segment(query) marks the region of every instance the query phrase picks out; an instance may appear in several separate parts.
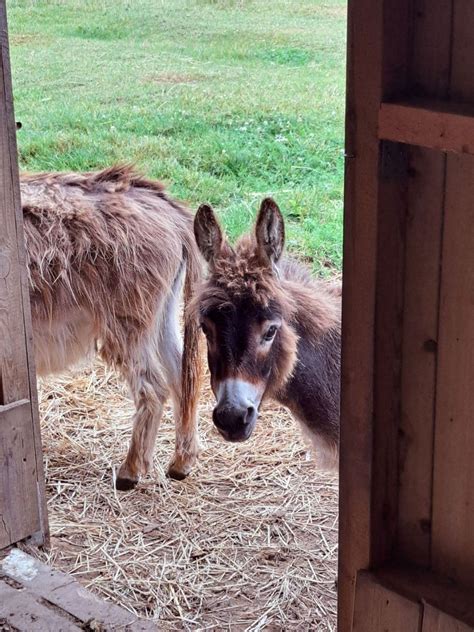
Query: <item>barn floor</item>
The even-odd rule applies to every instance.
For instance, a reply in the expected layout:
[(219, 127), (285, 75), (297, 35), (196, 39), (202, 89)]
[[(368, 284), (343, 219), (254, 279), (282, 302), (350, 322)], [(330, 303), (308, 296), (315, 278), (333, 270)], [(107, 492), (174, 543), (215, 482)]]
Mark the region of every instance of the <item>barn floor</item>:
[(245, 444), (227, 444), (216, 434), (209, 419), (213, 401), (208, 390), (203, 393), (201, 409), (202, 454), (198, 467), (184, 483), (167, 479), (164, 474), (173, 447), (173, 427), (168, 410), (159, 434), (153, 475), (132, 492), (115, 492), (112, 486), (114, 471), (125, 454), (130, 434), (131, 404), (123, 387), (108, 370), (98, 363), (88, 370), (45, 381), (40, 385), (40, 396), (52, 548), (42, 559), (56, 568), (72, 574), (84, 587), (139, 616), (153, 620), (159, 630), (336, 630), (337, 480), (333, 476), (318, 472), (310, 459), (293, 420), (278, 407), (267, 407), (259, 420), (254, 437)]

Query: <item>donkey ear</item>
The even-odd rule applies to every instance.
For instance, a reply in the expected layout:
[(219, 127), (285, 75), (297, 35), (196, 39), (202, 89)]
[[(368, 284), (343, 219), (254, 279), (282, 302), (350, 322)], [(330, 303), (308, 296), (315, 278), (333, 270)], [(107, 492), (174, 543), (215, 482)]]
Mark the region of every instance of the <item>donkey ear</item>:
[(285, 239), (284, 220), (277, 204), (270, 198), (266, 198), (262, 202), (258, 215), (256, 223), (256, 238), (259, 251), (269, 262), (273, 264), (277, 263), (281, 256), (283, 251)]
[(204, 258), (208, 263), (212, 263), (214, 259), (222, 250), (224, 239), (222, 231), (211, 206), (203, 203), (198, 209), (194, 219), (194, 233), (200, 251)]

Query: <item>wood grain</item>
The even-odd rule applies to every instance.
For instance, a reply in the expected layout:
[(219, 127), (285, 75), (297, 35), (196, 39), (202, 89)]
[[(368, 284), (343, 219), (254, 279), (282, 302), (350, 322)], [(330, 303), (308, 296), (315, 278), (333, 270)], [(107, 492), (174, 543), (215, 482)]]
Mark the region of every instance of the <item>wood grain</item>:
[(423, 612), (423, 623), (421, 632), (474, 632), (474, 628), (462, 622), (447, 614), (436, 609), (428, 604), (425, 604)]
[(0, 427), (3, 458), (0, 462), (2, 485), (0, 512), (2, 528), (0, 546), (5, 546), (28, 536), (40, 533), (40, 539), (46, 542), (48, 532), (35, 376), (32, 354), (32, 342), (31, 319), (25, 263), (25, 257), (16, 145), (16, 128), (14, 116), (8, 44), (5, 0), (0, 0), (0, 225), (2, 229), (0, 236)]
[[(474, 157), (465, 155), (449, 155), (447, 160), (446, 193), (440, 302), (439, 353), (438, 363), (433, 504), (432, 559), (434, 569), (467, 586), (474, 586), (474, 551), (473, 540), (474, 518), (474, 425), (471, 420), (474, 407), (474, 329), (473, 306), (474, 268)], [(474, 52), (474, 3), (463, 0), (456, 0), (453, 21), (453, 40), (450, 97), (474, 104), (474, 74), (465, 66), (472, 63)]]
[[(400, 433), (399, 442), (399, 477), (398, 550), (405, 559), (429, 567), (431, 560), (432, 482), (439, 299), (446, 157), (443, 153), (413, 146), (410, 150), (408, 192), (408, 212), (406, 228), (402, 364)], [(453, 0), (443, 0), (433, 3), (428, 0), (416, 0), (414, 10), (414, 36), (411, 72), (413, 93), (438, 100), (447, 98), (450, 78)]]
[[(382, 9), (369, 0), (349, 0), (347, 109), (346, 122), (346, 153), (344, 235), (344, 272), (343, 295), (341, 424), (339, 566), (338, 589), (338, 629), (345, 631), (351, 628), (357, 570), (368, 566), (370, 559), (371, 482), (372, 460), (373, 372), (373, 336), (375, 301), (374, 291), (376, 268), (376, 227), (378, 188), (378, 159), (377, 120), (381, 91), (380, 75), (382, 54), (378, 26), (382, 18)], [(371, 58), (367, 57), (365, 41), (361, 37), (362, 31), (374, 41)]]
[(396, 592), (381, 585), (375, 577), (369, 573), (359, 572), (357, 580), (353, 625), (352, 632), (419, 632), (422, 618), (422, 605), (406, 598)]
[(474, 107), (469, 105), (462, 105), (437, 101), (415, 101), (398, 103), (382, 103), (379, 114), (378, 134), (379, 138), (448, 152), (474, 154)]

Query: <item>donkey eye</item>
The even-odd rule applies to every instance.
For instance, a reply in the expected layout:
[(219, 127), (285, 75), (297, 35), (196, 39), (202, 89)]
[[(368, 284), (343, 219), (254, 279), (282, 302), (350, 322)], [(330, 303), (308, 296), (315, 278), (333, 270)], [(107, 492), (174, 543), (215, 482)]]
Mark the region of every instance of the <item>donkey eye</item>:
[(263, 337), (264, 341), (271, 341), (274, 337), (278, 329), (276, 325), (271, 325), (264, 335)]
[(208, 337), (210, 334), (210, 330), (208, 326), (204, 323), (201, 323), (201, 328), (205, 336)]

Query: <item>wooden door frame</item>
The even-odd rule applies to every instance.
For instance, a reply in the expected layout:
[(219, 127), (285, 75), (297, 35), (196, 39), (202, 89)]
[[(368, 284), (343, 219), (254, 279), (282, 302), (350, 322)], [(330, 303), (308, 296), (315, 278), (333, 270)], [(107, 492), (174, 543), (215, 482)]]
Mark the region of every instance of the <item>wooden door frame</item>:
[(0, 237), (0, 453), (3, 457), (0, 466), (2, 474), (0, 496), (1, 503), (0, 548), (34, 535), (36, 544), (45, 544), (48, 540), (48, 525), (35, 369), (33, 353), (32, 327), (23, 228), (23, 216), (21, 207), (16, 139), (16, 124), (14, 115), (5, 0), (0, 0), (0, 223), (2, 229)]

